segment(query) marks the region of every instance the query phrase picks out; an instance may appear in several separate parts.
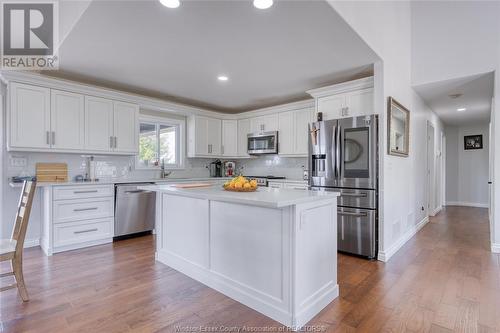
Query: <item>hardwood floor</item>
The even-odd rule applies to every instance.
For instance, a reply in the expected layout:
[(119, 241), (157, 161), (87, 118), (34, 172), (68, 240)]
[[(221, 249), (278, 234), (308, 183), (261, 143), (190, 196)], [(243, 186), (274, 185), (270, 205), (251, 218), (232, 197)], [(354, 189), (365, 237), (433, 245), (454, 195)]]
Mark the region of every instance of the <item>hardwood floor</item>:
[[(31, 301), (22, 303), (14, 289), (0, 294), (1, 329), (6, 332), (173, 332), (179, 327), (201, 327), (259, 327), (272, 331), (269, 327), (281, 327), (278, 323), (159, 263), (154, 262), (153, 237), (147, 236), (106, 245), (44, 257), (39, 247), (25, 250), (25, 277)], [(499, 255), (489, 253), (487, 209), (453, 207), (445, 210), (435, 217), (386, 264), (343, 255), (339, 255), (339, 282), (341, 295), (308, 324), (326, 332), (500, 332), (500, 268)]]

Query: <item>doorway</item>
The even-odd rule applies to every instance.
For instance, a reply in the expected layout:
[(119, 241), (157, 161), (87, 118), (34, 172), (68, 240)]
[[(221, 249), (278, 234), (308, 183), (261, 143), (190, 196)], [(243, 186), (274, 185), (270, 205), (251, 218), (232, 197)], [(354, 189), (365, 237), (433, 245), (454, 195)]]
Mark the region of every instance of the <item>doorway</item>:
[(437, 207), (436, 206), (436, 197), (438, 197), (436, 182), (436, 160), (435, 133), (435, 129), (431, 122), (427, 121), (427, 176), (428, 200), (427, 207), (428, 215), (433, 216), (436, 214)]

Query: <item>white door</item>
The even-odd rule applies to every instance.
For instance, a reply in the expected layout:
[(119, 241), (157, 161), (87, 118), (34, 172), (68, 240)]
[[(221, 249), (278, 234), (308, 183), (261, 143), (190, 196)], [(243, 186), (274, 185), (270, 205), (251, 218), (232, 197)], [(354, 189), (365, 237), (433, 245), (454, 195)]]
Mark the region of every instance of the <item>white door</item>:
[(495, 101), (496, 100), (492, 99), (492, 106), (491, 117), (489, 127), (489, 182), (488, 180), (489, 188), (489, 207), (490, 229), (490, 238), (493, 243), (494, 236), (493, 233), (495, 229), (493, 224), (494, 222), (494, 205), (495, 201), (494, 194), (494, 188), (495, 184), (494, 179), (494, 169), (495, 147), (495, 131), (494, 131), (496, 119), (494, 105), (495, 107)]
[(435, 166), (435, 137), (434, 128), (431, 123), (427, 123), (427, 164), (428, 186), (428, 215), (433, 216), (436, 208), (435, 202), (436, 194), (436, 189)]
[(85, 147), (85, 123), (84, 100), (84, 95), (57, 90), (51, 90), (51, 142), (52, 148), (58, 149), (77, 150), (83, 150)]
[(301, 110), (295, 111), (295, 154), (302, 155), (308, 155), (308, 142), (309, 132), (308, 127), (309, 123), (313, 122), (314, 116), (314, 110), (308, 109)]
[(11, 83), (10, 88), (10, 139), (9, 146), (23, 148), (50, 148), (50, 89), (41, 87), (16, 83)]
[(113, 108), (114, 112), (113, 117), (114, 128), (113, 132), (114, 140), (113, 144), (115, 152), (134, 153), (138, 152), (138, 117), (139, 109), (137, 105), (123, 102), (113, 102)]
[(345, 107), (345, 95), (334, 95), (318, 98), (317, 103), (317, 112), (323, 112), (323, 120), (338, 119), (342, 117), (343, 108)]
[(113, 101), (102, 98), (87, 96), (85, 98), (85, 149), (93, 151), (112, 151), (113, 121)]
[(238, 120), (222, 120), (222, 155), (225, 156), (233, 156), (231, 157), (237, 156), (238, 152)]
[(351, 92), (346, 95), (346, 116), (350, 117), (354, 117), (362, 115), (369, 115), (374, 113), (373, 89), (371, 88)]
[(221, 120), (212, 118), (207, 118), (207, 132), (208, 136), (207, 137), (207, 141), (210, 146), (209, 155), (221, 156), (222, 132), (222, 124)]
[(295, 143), (296, 141), (295, 136), (297, 135), (295, 132), (295, 111), (285, 112), (279, 113), (279, 124), (278, 143), (279, 141), (278, 153), (284, 155), (291, 155), (295, 153)]
[(238, 156), (243, 157), (248, 157), (247, 151), (248, 143), (248, 134), (251, 133), (251, 128), (250, 119), (242, 119), (238, 121)]

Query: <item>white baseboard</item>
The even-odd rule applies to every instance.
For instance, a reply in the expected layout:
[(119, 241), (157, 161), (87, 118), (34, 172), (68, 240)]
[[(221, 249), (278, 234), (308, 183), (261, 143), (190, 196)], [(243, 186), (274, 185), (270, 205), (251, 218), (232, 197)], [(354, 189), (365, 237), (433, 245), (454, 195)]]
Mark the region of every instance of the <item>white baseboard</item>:
[(378, 256), (378, 260), (385, 262), (389, 261), (392, 256), (409, 240), (422, 228), (428, 223), (429, 219), (430, 218), (426, 217), (417, 224), (412, 228), (407, 231), (404, 235), (400, 237), (401, 238), (386, 251), (379, 251)]
[(500, 243), (491, 243), (491, 252), (494, 253), (500, 253)]
[(486, 203), (487, 204), (483, 203), (463, 202), (446, 202), (446, 206), (459, 206), (472, 207), (483, 208), (487, 208), (490, 206)]
[(25, 239), (24, 245), (24, 249), (25, 248), (35, 247), (40, 245), (40, 240), (38, 239)]
[(444, 207), (440, 206), (438, 207), (434, 210), (435, 211), (430, 212), (430, 216), (434, 216), (438, 214), (442, 209)]

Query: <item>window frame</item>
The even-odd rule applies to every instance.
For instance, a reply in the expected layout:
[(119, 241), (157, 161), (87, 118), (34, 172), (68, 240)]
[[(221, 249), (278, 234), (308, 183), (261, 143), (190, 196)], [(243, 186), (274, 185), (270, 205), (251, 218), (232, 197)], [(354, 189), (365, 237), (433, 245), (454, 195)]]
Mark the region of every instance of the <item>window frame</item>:
[[(140, 124), (146, 124), (155, 125), (157, 149), (157, 154), (159, 154), (160, 146), (160, 141), (159, 137), (160, 135), (159, 128), (161, 125), (166, 126), (172, 126), (176, 127), (176, 164), (165, 164), (165, 170), (183, 170), (185, 167), (185, 120), (163, 117), (140, 115), (138, 122), (140, 128)], [(135, 157), (135, 170), (160, 170), (161, 166), (161, 161), (157, 167), (153, 165), (147, 166), (141, 165), (139, 158), (139, 152)], [(138, 141), (140, 141), (140, 129), (139, 131), (139, 136)]]

